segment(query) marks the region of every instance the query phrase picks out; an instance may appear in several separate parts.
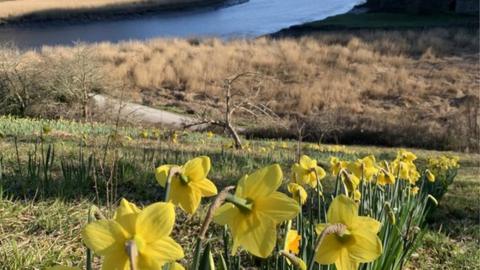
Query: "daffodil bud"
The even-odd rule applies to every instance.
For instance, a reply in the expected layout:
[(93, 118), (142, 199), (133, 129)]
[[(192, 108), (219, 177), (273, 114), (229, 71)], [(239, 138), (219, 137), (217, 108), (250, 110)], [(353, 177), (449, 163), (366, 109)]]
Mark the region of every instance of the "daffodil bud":
[(392, 208), (391, 207), (389, 202), (386, 202), (385, 205), (385, 209), (387, 213), (389, 222), (394, 225), (396, 224), (396, 219), (395, 214)]
[(433, 196), (429, 194), (428, 194), (427, 198), (432, 201), (435, 205), (436, 207), (438, 204), (438, 203), (437, 199)]
[(426, 178), (429, 180), (427, 181), (434, 182), (435, 182), (435, 176), (431, 171), (427, 169), (425, 172), (426, 176)]

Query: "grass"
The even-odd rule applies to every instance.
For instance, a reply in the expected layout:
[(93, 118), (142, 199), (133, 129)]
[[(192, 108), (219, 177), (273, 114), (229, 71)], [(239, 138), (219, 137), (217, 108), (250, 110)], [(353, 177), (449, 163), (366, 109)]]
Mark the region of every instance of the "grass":
[[(65, 180), (58, 168), (60, 161), (75, 161), (78, 157), (78, 144), (83, 135), (61, 137), (55, 131), (68, 130), (68, 125), (49, 123), (55, 129), (43, 137), (44, 146), (54, 143), (56, 153), (51, 172), (51, 190), (42, 191), (40, 182), (28, 182), (29, 171), (15, 172), (17, 161), (13, 136), (17, 136), (21, 165), (26, 166), (28, 153), (41, 146), (36, 131), (43, 126), (36, 124), (33, 131), (24, 131), (37, 120), (10, 120), (0, 119), (0, 123), (9, 121), (10, 125), (0, 125), (0, 130), (7, 136), (0, 140), (1, 165), (0, 204), (0, 259), (7, 270), (38, 269), (55, 264), (82, 265), (84, 249), (80, 242), (79, 231), (85, 223), (89, 205), (96, 202), (91, 186), (83, 186), (77, 178), (71, 186), (63, 186), (64, 190), (57, 189)], [(143, 130), (131, 128), (134, 141), (125, 141), (111, 148), (132, 166), (126, 167), (118, 177), (119, 193), (115, 201), (124, 196), (142, 205), (155, 200), (162, 192), (155, 182), (152, 171), (157, 164), (180, 163), (194, 156), (208, 154), (212, 159), (212, 179), (219, 187), (234, 183), (242, 174), (267, 164), (278, 163), (288, 172), (288, 167), (295, 158), (295, 141), (286, 141), (283, 147), (281, 141), (249, 140), (251, 150), (240, 152), (228, 148), (229, 140), (219, 135), (209, 139), (204, 133), (181, 133), (177, 145), (168, 142), (168, 132), (162, 132), (159, 138), (143, 139), (137, 135)], [(479, 210), (478, 197), (479, 189), (478, 171), (479, 155), (411, 149), (418, 155), (422, 165), (428, 156), (443, 154), (455, 154), (460, 156), (461, 166), (458, 177), (431, 218), (424, 244), (410, 259), (407, 267), (415, 269), (476, 269), (478, 265), (478, 246), (480, 239), (478, 218)], [(324, 145), (318, 150), (307, 148), (304, 152), (318, 159), (321, 164), (326, 164), (328, 156), (335, 155), (348, 160), (371, 153), (382, 159), (392, 158), (398, 149), (392, 148), (355, 146), (341, 147)], [(178, 221), (173, 234), (189, 255), (192, 248), (187, 232), (197, 230), (205, 210), (189, 218), (178, 213)], [(84, 150), (86, 154), (101, 148), (109, 136), (103, 130), (110, 130), (114, 127), (100, 126), (92, 130), (90, 125), (77, 123), (75, 130), (90, 132), (96, 136), (88, 136)], [(108, 207), (102, 198), (102, 209), (108, 212)], [(18, 127), (11, 132), (12, 122), (17, 122)], [(21, 183), (29, 183), (31, 187), (24, 187)], [(326, 179), (327, 184), (333, 179)]]
[(471, 15), (451, 14), (447, 13), (443, 14), (420, 14), (392, 13), (379, 13), (364, 13), (358, 14), (350, 13), (329, 17), (324, 20), (303, 24), (305, 25), (299, 26), (318, 30), (337, 29), (360, 29), (364, 28), (373, 29), (383, 29), (420, 28), (467, 26), (473, 26), (478, 25), (478, 16)]

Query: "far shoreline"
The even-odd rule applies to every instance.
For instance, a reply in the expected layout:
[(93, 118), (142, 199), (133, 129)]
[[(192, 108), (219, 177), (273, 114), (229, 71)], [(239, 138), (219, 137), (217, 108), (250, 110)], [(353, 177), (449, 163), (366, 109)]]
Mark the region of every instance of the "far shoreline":
[(47, 11), (37, 12), (16, 17), (6, 18), (0, 18), (0, 28), (11, 26), (26, 26), (37, 23), (54, 24), (64, 23), (69, 24), (94, 22), (134, 18), (140, 16), (160, 14), (164, 12), (181, 11), (192, 11), (206, 9), (216, 9), (244, 3), (250, 0), (192, 0), (187, 2), (174, 4), (156, 3), (148, 2), (137, 4), (132, 7), (132, 3), (128, 3), (113, 5), (109, 5), (88, 9), (73, 9), (69, 10), (63, 9), (52, 9)]
[(399, 12), (385, 12), (373, 11), (365, 3), (357, 5), (347, 12), (342, 14), (335, 15), (322, 19), (290, 26), (275, 32), (263, 36), (273, 38), (294, 38), (312, 34), (324, 31), (328, 32), (333, 31), (349, 31), (372, 30), (423, 30), (431, 28), (466, 28), (479, 29), (479, 15), (447, 13), (421, 14), (414, 14)]

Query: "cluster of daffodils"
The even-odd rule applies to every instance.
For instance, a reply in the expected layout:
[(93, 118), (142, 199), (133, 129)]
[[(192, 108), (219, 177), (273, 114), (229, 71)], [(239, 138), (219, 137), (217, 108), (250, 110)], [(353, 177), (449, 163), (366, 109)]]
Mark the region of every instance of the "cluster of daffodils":
[[(123, 198), (111, 219), (102, 218), (92, 221), (83, 229), (82, 238), (85, 245), (97, 255), (103, 257), (101, 269), (110, 270), (143, 269), (147, 270), (168, 269), (185, 269), (178, 262), (185, 257), (183, 249), (171, 236), (175, 221), (175, 207), (192, 216), (197, 212), (203, 198), (214, 197), (198, 235), (191, 237), (195, 241), (193, 258), (187, 269), (213, 269), (217, 266), (222, 269), (241, 269), (239, 252), (243, 250), (260, 259), (260, 264), (266, 268), (311, 270), (318, 265), (334, 265), (339, 270), (355, 270), (366, 264), (368, 269), (400, 269), (419, 239), (419, 229), (426, 216), (427, 202), (432, 195), (420, 193), (415, 196), (413, 190), (423, 188), (415, 185), (422, 178), (434, 184), (435, 176), (429, 171), (419, 172), (414, 162), (416, 157), (413, 153), (401, 150), (394, 161), (376, 162), (374, 155), (351, 161), (341, 160), (335, 157), (330, 158), (330, 179), (335, 179), (335, 190), (328, 196), (323, 187), (329, 174), (313, 159), (304, 154), (291, 168), (291, 177), (287, 187), (289, 195), (281, 192), (284, 177), (281, 167), (276, 164), (265, 167), (242, 177), (237, 184), (220, 191), (208, 177), (211, 167), (210, 157), (205, 156), (197, 157), (181, 165), (166, 164), (158, 167), (155, 172), (156, 182), (165, 189), (165, 200), (146, 206), (143, 210)], [(222, 236), (205, 239), (212, 221), (224, 229)], [(216, 239), (223, 248), (220, 252), (211, 251)], [(72, 269), (56, 267), (52, 269)]]
[(311, 150), (326, 153), (333, 153), (352, 154), (356, 154), (356, 151), (353, 150), (348, 148), (344, 145), (331, 145), (311, 144), (305, 144), (304, 147), (305, 150)]
[(457, 169), (459, 166), (459, 157), (455, 156), (449, 156), (441, 155), (443, 156), (435, 157), (430, 157), (427, 159), (427, 163), (428, 167), (432, 172), (440, 174), (440, 173), (453, 169)]

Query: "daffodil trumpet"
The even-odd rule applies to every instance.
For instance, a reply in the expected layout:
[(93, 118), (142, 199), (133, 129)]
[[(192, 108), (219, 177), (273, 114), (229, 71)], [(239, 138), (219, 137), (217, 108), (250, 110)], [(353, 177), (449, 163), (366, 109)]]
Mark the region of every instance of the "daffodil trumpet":
[[(315, 243), (314, 254), (318, 254), (316, 253), (319, 252), (319, 248), (326, 236), (333, 234), (336, 234), (340, 236), (340, 237), (347, 233), (347, 226), (343, 224), (339, 223), (335, 224), (331, 224), (324, 228), (317, 238), (316, 242)], [(314, 257), (313, 255), (308, 264), (308, 270), (313, 270), (314, 266), (315, 255)]]

